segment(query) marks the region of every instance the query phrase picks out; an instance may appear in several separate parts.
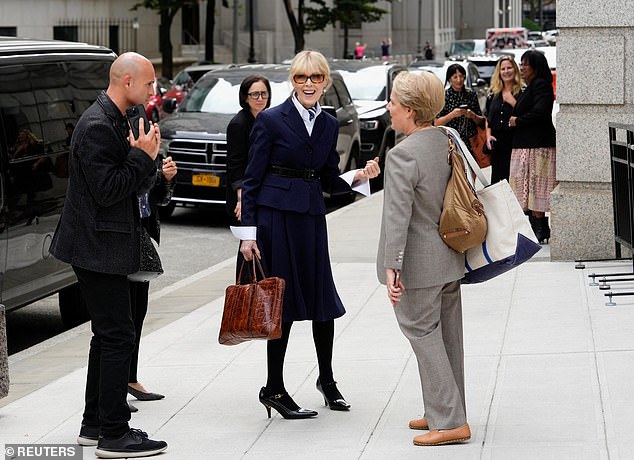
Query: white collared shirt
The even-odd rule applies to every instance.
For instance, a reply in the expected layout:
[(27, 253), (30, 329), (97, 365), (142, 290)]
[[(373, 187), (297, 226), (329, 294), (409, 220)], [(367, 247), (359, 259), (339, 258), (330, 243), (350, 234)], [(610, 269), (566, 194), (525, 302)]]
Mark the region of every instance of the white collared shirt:
[(293, 93), (292, 101), (299, 113), (306, 127), (308, 134), (311, 136), (315, 121), (321, 112), (321, 108), (319, 103), (316, 103), (315, 107), (315, 116), (312, 121), (310, 118), (309, 111), (298, 101), (297, 93)]

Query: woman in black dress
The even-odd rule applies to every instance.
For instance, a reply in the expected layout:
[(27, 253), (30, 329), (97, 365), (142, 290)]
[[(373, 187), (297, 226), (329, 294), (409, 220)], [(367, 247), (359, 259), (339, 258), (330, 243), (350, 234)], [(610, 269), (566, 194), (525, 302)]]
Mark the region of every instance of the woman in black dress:
[(522, 84), (519, 69), (512, 56), (505, 56), (499, 59), (491, 79), (491, 83), (485, 111), (487, 118), (487, 147), (491, 154), (491, 183), (496, 183), (503, 179), (509, 180), (509, 174), (512, 144), (512, 131), (509, 125), (509, 121), (516, 103), (516, 99), (522, 88)]
[(444, 125), (456, 129), (469, 149), (473, 151), (470, 140), (471, 137), (477, 135), (477, 126), (484, 127), (485, 122), (485, 118), (482, 114), (478, 101), (476, 93), (465, 87), (466, 70), (459, 64), (451, 64), (447, 70), (445, 84), (450, 83), (445, 92), (445, 105), (441, 111), (437, 116), (435, 122), (435, 126)]

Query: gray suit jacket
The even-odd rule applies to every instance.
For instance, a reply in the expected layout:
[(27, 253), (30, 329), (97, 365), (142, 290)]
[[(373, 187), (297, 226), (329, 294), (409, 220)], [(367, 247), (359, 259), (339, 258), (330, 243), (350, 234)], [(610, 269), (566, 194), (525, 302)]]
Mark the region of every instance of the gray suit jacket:
[(386, 160), (385, 173), (383, 214), (377, 260), (377, 274), (380, 282), (385, 284), (385, 268), (391, 268), (401, 270), (401, 278), (406, 288), (421, 288), (445, 284), (462, 278), (464, 273), (464, 255), (456, 252), (448, 247), (439, 235), (438, 227), (446, 186), (451, 173), (451, 167), (447, 164), (448, 138), (438, 127), (415, 132), (391, 149)]

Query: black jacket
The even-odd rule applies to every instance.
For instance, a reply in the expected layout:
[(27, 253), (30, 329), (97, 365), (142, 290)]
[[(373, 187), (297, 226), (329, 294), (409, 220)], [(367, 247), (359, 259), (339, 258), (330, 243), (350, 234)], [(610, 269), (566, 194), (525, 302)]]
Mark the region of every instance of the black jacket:
[(137, 192), (149, 175), (156, 174), (156, 163), (144, 152), (137, 148), (130, 148), (126, 141), (127, 127), (124, 117), (106, 94), (102, 92), (96, 101), (83, 113), (73, 133), (69, 163), (69, 185), (61, 218), (51, 244), (50, 252), (57, 258), (78, 267), (97, 272), (125, 275), (138, 271), (140, 254), (140, 217)]
[(235, 115), (227, 126), (227, 174), (228, 178), (227, 183), (227, 200), (226, 208), (227, 212), (230, 216), (234, 216), (234, 210), (237, 203), (237, 189), (242, 188), (242, 184), (248, 161), (248, 154), (250, 145), (249, 136), (254, 123), (255, 119), (249, 109), (243, 109)]
[(513, 130), (513, 148), (525, 148), (552, 147), (556, 145), (556, 133), (552, 121), (552, 111), (554, 100), (554, 92), (551, 84), (542, 78), (533, 80), (527, 87), (522, 90), (517, 98), (517, 102), (512, 115), (517, 117), (516, 126)]

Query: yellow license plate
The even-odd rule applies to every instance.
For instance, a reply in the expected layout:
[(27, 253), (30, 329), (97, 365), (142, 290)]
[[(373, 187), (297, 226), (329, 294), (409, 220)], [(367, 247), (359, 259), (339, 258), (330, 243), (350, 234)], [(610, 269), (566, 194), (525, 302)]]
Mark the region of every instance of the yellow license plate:
[(219, 187), (220, 183), (220, 177), (209, 173), (202, 174), (192, 174), (192, 184), (195, 186)]

